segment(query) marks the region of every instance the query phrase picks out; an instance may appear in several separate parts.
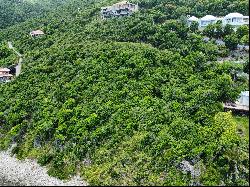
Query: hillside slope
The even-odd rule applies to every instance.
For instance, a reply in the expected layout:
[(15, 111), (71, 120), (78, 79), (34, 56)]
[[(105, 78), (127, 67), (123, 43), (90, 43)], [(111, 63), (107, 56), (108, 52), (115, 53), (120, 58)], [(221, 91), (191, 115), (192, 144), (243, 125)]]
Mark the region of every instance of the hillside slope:
[[(0, 31), (0, 42), (3, 47), (9, 41), (13, 41), (14, 46), (25, 56), (21, 75), (8, 84), (0, 84), (0, 146), (5, 149), (14, 142), (18, 144), (13, 152), (20, 158), (30, 157), (38, 159), (39, 163), (49, 167), (49, 174), (64, 179), (79, 171), (88, 184), (99, 185), (217, 185), (248, 185), (249, 168), (248, 153), (248, 140), (239, 136), (236, 125), (230, 113), (223, 112), (222, 102), (236, 99), (241, 90), (248, 88), (246, 80), (240, 79), (234, 80), (232, 72), (237, 68), (229, 63), (220, 64), (215, 61), (223, 52), (224, 48), (219, 47), (212, 42), (204, 43), (201, 33), (191, 31), (180, 17), (188, 12), (204, 15), (203, 9), (198, 9), (203, 3), (198, 0), (196, 6), (191, 6), (195, 1), (136, 1), (142, 9), (130, 17), (106, 20), (102, 20), (99, 15), (100, 7), (109, 5), (117, 1), (84, 1), (76, 0), (65, 4), (56, 11), (49, 12), (43, 19), (31, 19)], [(246, 13), (246, 1), (232, 1), (235, 11)], [(36, 27), (46, 32), (43, 38), (32, 38), (27, 34)], [(217, 13), (212, 5), (221, 3), (221, 7), (227, 6), (228, 1), (216, 1), (206, 5), (207, 12)], [(9, 64), (13, 55), (7, 51), (0, 58), (1, 65)], [(194, 169), (185, 171), (182, 164), (188, 162)], [(223, 14), (231, 11), (230, 6)], [(175, 6), (183, 7), (175, 11)]]
[(0, 29), (3, 29), (10, 26), (14, 25), (18, 23), (23, 22), (29, 19), (36, 18), (40, 18), (50, 11), (67, 2), (67, 0), (45, 0), (41, 1), (35, 0), (0, 0)]

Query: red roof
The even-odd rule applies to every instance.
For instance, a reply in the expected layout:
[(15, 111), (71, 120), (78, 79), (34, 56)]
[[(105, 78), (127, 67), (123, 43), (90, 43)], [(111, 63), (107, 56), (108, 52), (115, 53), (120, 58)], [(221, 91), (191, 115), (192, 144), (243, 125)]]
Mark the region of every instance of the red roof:
[(5, 68), (0, 68), (0, 72), (9, 72), (10, 70), (11, 69)]

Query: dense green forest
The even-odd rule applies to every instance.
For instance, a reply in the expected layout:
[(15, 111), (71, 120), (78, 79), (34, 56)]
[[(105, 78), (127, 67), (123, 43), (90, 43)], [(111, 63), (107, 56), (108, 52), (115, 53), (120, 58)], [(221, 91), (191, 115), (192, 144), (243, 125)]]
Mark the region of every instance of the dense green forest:
[[(241, 91), (249, 90), (247, 79), (235, 74), (249, 71), (249, 60), (244, 58), (245, 64), (236, 64), (231, 61), (218, 63), (216, 59), (229, 56), (238, 44), (249, 44), (249, 26), (242, 26), (235, 31), (229, 26), (222, 28), (220, 24), (210, 26), (202, 32), (198, 30), (197, 25), (188, 26), (186, 22), (187, 15), (203, 16), (207, 14), (222, 16), (232, 12), (238, 12), (248, 16), (248, 0), (135, 0), (130, 2), (139, 3), (140, 10), (131, 16), (104, 20), (100, 16), (100, 8), (118, 2), (114, 0), (102, 0), (42, 1), (10, 1), (0, 0), (1, 13), (0, 26), (0, 66), (9, 66), (16, 63), (17, 57), (8, 47), (7, 42), (11, 41), (16, 49), (23, 55), (22, 73), (8, 83), (0, 84), (0, 149), (6, 149), (15, 142), (17, 146), (12, 151), (20, 158), (36, 158), (40, 164), (48, 166), (50, 175), (65, 179), (79, 172), (84, 180), (93, 185), (249, 185), (249, 137), (239, 133), (239, 128), (231, 112), (224, 112), (222, 103), (236, 100)], [(36, 29), (44, 30), (45, 36), (34, 38), (29, 36), (29, 32)], [(187, 162), (194, 167), (192, 171), (183, 171), (182, 162)], [(225, 46), (216, 45), (215, 39), (222, 38), (225, 42)], [(211, 37), (210, 41), (204, 43), (204, 36)], [(26, 15), (19, 20), (14, 18), (20, 15)]]
[(54, 9), (68, 1), (66, 0), (45, 0), (41, 1), (37, 0), (0, 0), (0, 29), (2, 29), (16, 24), (32, 18), (40, 18), (44, 16), (53, 9)]

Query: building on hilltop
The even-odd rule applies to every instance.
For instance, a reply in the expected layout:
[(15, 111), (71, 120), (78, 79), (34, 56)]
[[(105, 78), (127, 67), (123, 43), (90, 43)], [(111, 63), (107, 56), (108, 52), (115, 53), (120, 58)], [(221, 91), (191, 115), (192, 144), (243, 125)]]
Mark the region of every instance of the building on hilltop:
[(217, 18), (215, 16), (209, 15), (207, 15), (203, 17), (201, 19), (200, 17), (199, 23), (199, 27), (203, 28), (209, 25), (209, 24), (213, 24), (217, 22)]
[(236, 100), (236, 104), (237, 104), (241, 106), (249, 107), (249, 91), (245, 91), (241, 92), (241, 93), (237, 101)]
[(9, 82), (13, 76), (14, 75), (10, 74), (10, 69), (6, 68), (0, 68), (0, 83), (5, 82)]
[(117, 17), (128, 16), (132, 14), (134, 12), (138, 11), (139, 8), (138, 5), (130, 3), (127, 1), (123, 1), (118, 3), (111, 5), (113, 6), (103, 7), (101, 9), (101, 16), (104, 20), (106, 18)]
[(249, 16), (243, 16), (243, 24), (248, 25), (249, 25)]
[(40, 30), (37, 30), (30, 32), (30, 34), (32, 37), (36, 36), (34, 37), (44, 35), (44, 32)]
[(249, 23), (249, 16), (243, 16), (242, 14), (238, 13), (231, 13), (229, 14), (224, 17), (222, 22), (224, 26), (225, 25), (228, 24), (234, 26), (248, 25)]
[(216, 17), (212, 15), (207, 15), (199, 19), (194, 16), (190, 17), (187, 22), (190, 27), (191, 23), (195, 21), (196, 22), (198, 21), (200, 30), (201, 29), (203, 29), (206, 27), (210, 24), (213, 24), (219, 21), (221, 21), (223, 27), (228, 24), (232, 26), (233, 26), (236, 30), (238, 26), (247, 25), (249, 25), (249, 16), (243, 16), (242, 14), (238, 13), (231, 13), (223, 17)]
[(230, 110), (234, 112), (235, 113), (240, 113), (245, 115), (249, 115), (249, 91), (243, 91), (239, 96), (238, 100), (235, 102), (233, 102), (223, 103), (224, 110), (226, 111)]
[(199, 20), (197, 17), (193, 16), (189, 18), (188, 18), (187, 22), (188, 20), (188, 25), (189, 27), (192, 23), (193, 22), (198, 22)]

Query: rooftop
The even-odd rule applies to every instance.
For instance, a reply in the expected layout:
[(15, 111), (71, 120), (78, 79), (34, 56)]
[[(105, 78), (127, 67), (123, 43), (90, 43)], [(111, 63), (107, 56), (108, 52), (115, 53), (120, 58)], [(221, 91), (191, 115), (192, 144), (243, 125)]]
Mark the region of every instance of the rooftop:
[(133, 12), (137, 11), (138, 9), (138, 5), (130, 3), (127, 1), (123, 1), (119, 2), (110, 6), (102, 7), (101, 8), (101, 13), (103, 18), (107, 17), (120, 16), (129, 15)]
[(0, 68), (0, 72), (9, 72), (10, 70), (11, 69), (5, 68)]
[(243, 17), (243, 15), (239, 13), (229, 13), (229, 14), (224, 17), (227, 18), (233, 18), (238, 17), (239, 18)]
[(34, 30), (36, 31), (33, 31), (29, 34), (38, 35), (43, 35), (45, 33), (43, 31), (39, 30)]
[(230, 103), (223, 103), (223, 107), (227, 109), (232, 109), (236, 110), (249, 111), (249, 107), (247, 106), (245, 106), (233, 103), (232, 104)]
[(210, 15), (207, 15), (201, 18), (202, 21), (210, 20), (214, 20), (218, 19), (214, 16)]
[(199, 19), (197, 17), (193, 16), (189, 18), (188, 17), (188, 21), (198, 21)]

